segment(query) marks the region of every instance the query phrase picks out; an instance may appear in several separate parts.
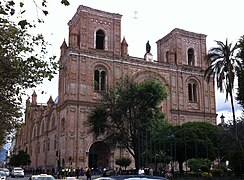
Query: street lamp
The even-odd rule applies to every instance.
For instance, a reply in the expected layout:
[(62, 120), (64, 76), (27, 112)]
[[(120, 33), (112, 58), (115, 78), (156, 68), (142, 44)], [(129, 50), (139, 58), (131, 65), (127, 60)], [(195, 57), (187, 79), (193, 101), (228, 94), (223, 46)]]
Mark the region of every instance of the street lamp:
[(155, 154), (155, 173), (157, 173), (157, 158), (158, 154)]
[(225, 116), (223, 116), (223, 113), (220, 117), (221, 121), (221, 125), (224, 125), (226, 123), (224, 122)]

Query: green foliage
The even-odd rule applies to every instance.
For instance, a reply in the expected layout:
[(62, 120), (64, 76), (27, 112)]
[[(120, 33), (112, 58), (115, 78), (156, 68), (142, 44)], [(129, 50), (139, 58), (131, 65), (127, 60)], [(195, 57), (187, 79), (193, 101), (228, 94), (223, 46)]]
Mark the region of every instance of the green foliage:
[(237, 92), (237, 96), (236, 98), (238, 102), (241, 106), (243, 109), (244, 107), (244, 72), (243, 70), (239, 72), (238, 75), (238, 85)]
[(237, 121), (238, 133), (239, 138), (237, 142), (235, 138), (235, 133), (233, 125), (226, 125), (222, 127), (220, 133), (219, 131), (218, 140), (218, 150), (219, 154), (218, 155), (225, 168), (222, 169), (226, 170), (225, 162), (228, 160), (229, 164), (228, 168), (230, 168), (234, 174), (239, 175), (244, 172), (244, 168), (243, 168), (242, 164), (244, 164), (244, 152), (243, 148), (244, 138), (244, 122), (242, 121)]
[(30, 165), (31, 163), (30, 156), (27, 152), (23, 151), (19, 151), (17, 155), (15, 155), (15, 154), (11, 156), (10, 160), (9, 165), (15, 167), (24, 167), (22, 166)]
[(244, 160), (244, 150), (242, 144), (238, 141), (239, 142), (235, 142), (235, 144), (233, 148), (232, 147), (232, 151), (228, 152), (230, 153), (230, 160), (229, 167), (234, 171), (236, 175), (240, 176), (244, 171), (244, 166), (243, 168)]
[(194, 158), (198, 159), (199, 158), (214, 160), (216, 158), (217, 138), (217, 134), (219, 130), (219, 127), (206, 122), (189, 122), (183, 124), (179, 126), (175, 126), (173, 127), (173, 131), (175, 136), (176, 146), (176, 160), (179, 162), (180, 166), (180, 171), (182, 171), (182, 163), (188, 159)]
[[(205, 72), (204, 76), (208, 83), (212, 79), (213, 81), (213, 77), (216, 79), (217, 83), (217, 87), (220, 91), (221, 92), (225, 92), (226, 94), (226, 101), (230, 95), (232, 112), (233, 116), (233, 122), (235, 129), (236, 127), (236, 123), (234, 105), (233, 97), (234, 83), (235, 78), (241, 67), (241, 62), (240, 58), (236, 57), (236, 54), (239, 47), (237, 43), (233, 46), (232, 47), (232, 43), (228, 43), (227, 38), (225, 43), (224, 43), (220, 41), (216, 41), (218, 47), (214, 47), (209, 50), (207, 56), (206, 54), (206, 58), (209, 64), (209, 66), (205, 71)], [(237, 133), (237, 129), (236, 132)]]
[[(189, 159), (187, 162), (188, 166), (191, 170), (191, 171), (195, 172), (209, 172), (209, 168), (211, 165), (211, 161), (207, 159), (200, 159), (202, 158), (198, 159), (192, 158), (193, 159)], [(206, 170), (207, 168), (207, 171)]]
[(212, 174), (207, 172), (202, 172), (201, 175), (202, 177), (211, 179), (212, 178)]
[(237, 57), (241, 59), (243, 64), (244, 56), (244, 34), (243, 37), (242, 35), (238, 41), (239, 53), (238, 51)]
[(93, 124), (93, 132), (98, 135), (99, 134), (104, 133), (104, 130), (106, 126), (105, 122), (106, 124), (107, 114), (106, 109), (105, 109), (102, 107), (98, 107), (91, 113), (90, 118), (91, 116), (90, 121), (90, 123)]
[(124, 167), (125, 171), (126, 169), (131, 163), (131, 159), (129, 158), (122, 157), (118, 159), (116, 159), (115, 164), (121, 166), (119, 167)]
[(224, 170), (223, 169), (218, 167), (213, 167), (215, 168), (211, 169), (211, 171), (210, 171), (213, 176), (216, 177), (220, 177), (225, 175)]
[(239, 40), (239, 51), (237, 56), (242, 60), (242, 65), (241, 63), (242, 68), (239, 72), (238, 70), (238, 81), (237, 96), (236, 98), (239, 103), (242, 107), (243, 109), (244, 107), (244, 68), (243, 70), (244, 64), (244, 36), (242, 36)]
[(67, 0), (61, 0), (61, 4), (64, 4), (66, 6), (70, 5), (69, 1)]
[[(58, 64), (55, 56), (48, 54), (49, 44), (45, 40), (42, 34), (30, 34), (36, 26), (34, 21), (30, 23), (23, 15), (24, 15), (26, 11), (24, 2), (17, 2), (13, 0), (8, 1), (4, 0), (0, 3), (0, 56), (0, 125), (0, 146), (4, 143), (4, 139), (13, 129), (18, 128), (22, 121), (21, 117), (22, 117), (21, 109), (22, 99), (26, 89), (36, 87), (37, 85), (42, 83), (44, 78), (51, 80), (57, 72)], [(47, 9), (46, 0), (43, 0), (41, 6), (37, 5), (36, 1), (33, 1), (37, 7), (41, 9), (44, 14), (48, 14)], [(68, 1), (62, 1), (63, 4), (68, 5)], [(42, 20), (38, 19), (38, 22), (43, 22)]]
[(234, 46), (226, 40), (226, 42), (224, 43), (220, 41), (216, 41), (216, 42), (218, 46), (216, 47), (211, 48), (206, 56), (207, 61), (210, 65), (209, 66), (206, 70), (204, 75), (206, 80), (209, 82), (212, 78), (212, 76), (216, 77), (217, 84), (217, 88), (219, 88), (221, 92), (226, 91), (226, 98), (228, 101), (228, 95), (232, 95), (230, 93), (233, 91), (235, 74), (236, 70), (239, 69), (240, 65), (240, 60), (234, 56), (238, 48), (238, 46), (236, 43)]
[[(139, 152), (138, 147), (138, 139), (146, 130), (151, 132), (157, 129), (154, 127), (164, 126), (164, 117), (162, 113), (159, 109), (159, 105), (161, 101), (165, 99), (167, 95), (164, 86), (157, 82), (151, 81), (145, 81), (141, 83), (137, 83), (131, 82), (126, 78), (120, 83), (119, 83), (113, 88), (103, 94), (102, 97), (101, 104), (93, 109), (89, 117), (89, 121), (91, 125), (91, 131), (95, 133), (98, 136), (103, 135), (108, 143), (118, 144), (122, 147), (126, 148), (131, 155), (135, 158), (136, 165), (138, 165)], [(159, 122), (163, 122), (160, 126)]]
[[(207, 164), (204, 164), (200, 166), (201, 172), (209, 172), (209, 167), (211, 167)], [(211, 166), (211, 162), (210, 160), (210, 164)]]

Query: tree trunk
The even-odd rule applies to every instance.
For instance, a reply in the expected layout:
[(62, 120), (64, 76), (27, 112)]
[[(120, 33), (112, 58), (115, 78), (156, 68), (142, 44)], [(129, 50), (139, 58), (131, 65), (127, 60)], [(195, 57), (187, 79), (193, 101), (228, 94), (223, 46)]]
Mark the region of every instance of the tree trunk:
[(235, 117), (235, 113), (234, 104), (232, 90), (230, 90), (231, 105), (232, 112), (233, 118), (233, 123), (235, 135), (236, 140), (238, 140), (238, 132), (237, 125)]
[(179, 164), (179, 168), (180, 174), (183, 174), (183, 162), (179, 161), (178, 162)]
[(136, 173), (138, 173), (139, 167), (140, 169), (139, 164), (139, 153), (137, 152), (135, 152), (135, 158), (134, 156), (135, 163)]

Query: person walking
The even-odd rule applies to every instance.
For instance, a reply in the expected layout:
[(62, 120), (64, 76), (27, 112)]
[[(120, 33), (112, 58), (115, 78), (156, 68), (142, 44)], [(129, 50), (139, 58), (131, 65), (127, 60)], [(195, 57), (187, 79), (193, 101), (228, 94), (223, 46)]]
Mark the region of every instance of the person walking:
[(86, 168), (86, 173), (85, 171), (87, 178), (87, 180), (91, 180), (91, 172), (89, 167)]
[(80, 168), (78, 166), (75, 172), (76, 172), (76, 178), (79, 179), (80, 173)]
[(153, 176), (153, 170), (150, 166), (149, 173), (150, 174), (148, 175)]

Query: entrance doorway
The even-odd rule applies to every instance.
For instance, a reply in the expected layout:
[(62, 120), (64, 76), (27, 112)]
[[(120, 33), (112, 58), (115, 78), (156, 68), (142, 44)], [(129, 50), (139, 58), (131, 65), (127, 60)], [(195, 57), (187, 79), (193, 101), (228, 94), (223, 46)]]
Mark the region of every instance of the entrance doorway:
[(91, 147), (90, 146), (89, 155), (89, 159), (88, 166), (92, 168), (100, 168), (109, 167), (109, 162), (111, 157), (110, 153), (110, 149), (107, 143), (100, 141), (93, 143)]

